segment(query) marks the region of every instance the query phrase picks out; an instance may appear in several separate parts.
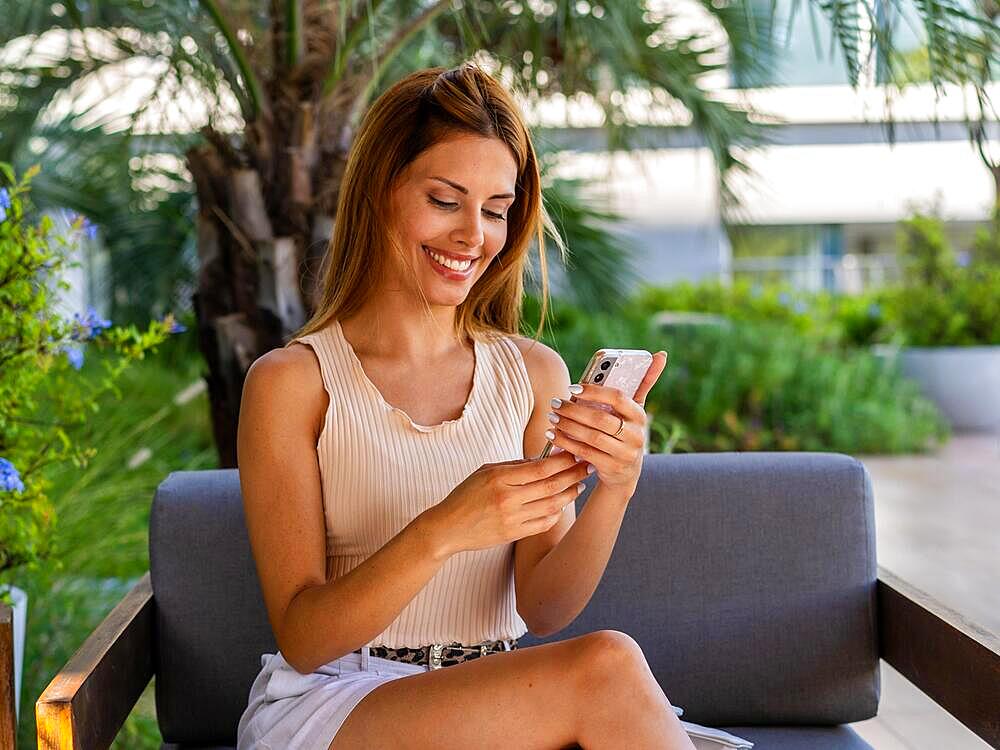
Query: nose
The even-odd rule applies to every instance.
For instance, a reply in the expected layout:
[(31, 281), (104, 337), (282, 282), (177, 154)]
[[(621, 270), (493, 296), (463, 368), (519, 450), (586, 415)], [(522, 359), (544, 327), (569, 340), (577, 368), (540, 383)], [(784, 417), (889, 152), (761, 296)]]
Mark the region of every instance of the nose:
[(480, 211), (476, 208), (472, 208), (471, 210), (463, 212), (459, 220), (459, 224), (453, 229), (451, 238), (452, 240), (461, 242), (471, 248), (480, 247), (484, 242), (485, 237), (483, 224), (484, 220)]

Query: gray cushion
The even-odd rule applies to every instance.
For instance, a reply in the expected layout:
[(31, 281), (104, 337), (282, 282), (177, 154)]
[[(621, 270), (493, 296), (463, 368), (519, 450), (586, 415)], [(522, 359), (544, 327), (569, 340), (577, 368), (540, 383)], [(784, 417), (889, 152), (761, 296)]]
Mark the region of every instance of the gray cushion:
[(150, 515), (150, 573), (156, 608), (156, 659), (155, 692), (158, 723), (164, 741), (209, 744), (234, 744), (237, 722), (247, 703), (251, 683), (261, 667), (260, 654), (277, 650), (261, 594), (245, 525), (237, 470), (173, 472), (157, 487)]
[[(873, 717), (877, 709), (879, 678), (874, 599), (877, 578), (873, 506), (869, 477), (861, 462), (839, 454), (749, 453), (729, 454), (654, 455), (646, 457), (640, 484), (629, 505), (611, 560), (590, 604), (569, 627), (543, 640), (559, 640), (607, 627), (623, 631), (635, 638), (669, 700), (685, 710), (684, 719), (708, 726), (759, 724), (835, 725)], [(526, 636), (520, 643), (530, 645), (541, 640)]]
[[(641, 644), (652, 669), (671, 701), (685, 708), (685, 719), (705, 725), (771, 724), (834, 725), (873, 717), (880, 692), (874, 614), (876, 572), (872, 499), (867, 473), (859, 462), (838, 454), (746, 454), (647, 455), (639, 488), (632, 499), (606, 573), (589, 605), (570, 627), (544, 640), (559, 640), (596, 629), (613, 628), (629, 633)], [(151, 577), (157, 608), (157, 716), (165, 742), (226, 745), (235, 742), (235, 728), (263, 653), (276, 650), (258, 584), (245, 528), (236, 470), (174, 472), (157, 488), (149, 524)], [(528, 634), (522, 645), (541, 642)]]
[(829, 727), (788, 727), (734, 726), (723, 729), (755, 743), (754, 750), (872, 750), (872, 746), (866, 742), (849, 727), (845, 726)]

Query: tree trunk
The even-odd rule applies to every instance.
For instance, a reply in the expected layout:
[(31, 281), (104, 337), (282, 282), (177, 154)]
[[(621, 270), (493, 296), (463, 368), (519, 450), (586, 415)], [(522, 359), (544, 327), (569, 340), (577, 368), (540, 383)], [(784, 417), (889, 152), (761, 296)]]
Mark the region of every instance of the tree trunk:
[(243, 384), (250, 365), (267, 351), (281, 346), (310, 317), (319, 297), (322, 263), (333, 224), (333, 216), (346, 160), (340, 147), (333, 152), (325, 145), (320, 159), (316, 115), (310, 103), (287, 104), (286, 109), (296, 115), (271, 121), (289, 123), (286, 131), (258, 121), (246, 129), (243, 150), (236, 149), (219, 133), (207, 132), (205, 142), (187, 152), (187, 163), (194, 179), (198, 201), (199, 286), (193, 297), (199, 347), (209, 370), (205, 375), (210, 404), (212, 428), (221, 468), (237, 467), (236, 438)]

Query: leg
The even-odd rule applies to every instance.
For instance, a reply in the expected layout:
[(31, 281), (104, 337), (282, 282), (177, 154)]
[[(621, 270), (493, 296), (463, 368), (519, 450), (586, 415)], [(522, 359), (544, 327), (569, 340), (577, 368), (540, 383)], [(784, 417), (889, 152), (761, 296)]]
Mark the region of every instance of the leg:
[(621, 748), (656, 748), (664, 750), (694, 750), (669, 701), (650, 670), (640, 646), (627, 634), (612, 629), (591, 633), (586, 667), (583, 671), (583, 682), (579, 689), (581, 715), (575, 724), (580, 728), (577, 740), (585, 749), (606, 750)]
[(645, 678), (655, 683), (634, 640), (617, 631), (599, 631), (567, 640), (495, 654), (453, 666), (394, 680), (370, 692), (348, 716), (329, 750), (351, 750), (374, 747), (455, 750), (477, 748), (554, 750), (586, 743), (587, 750), (640, 747), (667, 750), (694, 750), (658, 687), (652, 692)]

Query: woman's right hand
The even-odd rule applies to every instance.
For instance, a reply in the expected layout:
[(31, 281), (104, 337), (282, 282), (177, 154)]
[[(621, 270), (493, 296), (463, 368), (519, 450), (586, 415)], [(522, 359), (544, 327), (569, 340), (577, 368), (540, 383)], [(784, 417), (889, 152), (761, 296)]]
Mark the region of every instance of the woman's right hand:
[(450, 553), (488, 548), (547, 531), (557, 523), (565, 506), (574, 501), (584, 487), (580, 481), (588, 476), (586, 461), (577, 462), (570, 452), (559, 452), (542, 459), (524, 459), (483, 465), (456, 486), (446, 498), (423, 513)]

